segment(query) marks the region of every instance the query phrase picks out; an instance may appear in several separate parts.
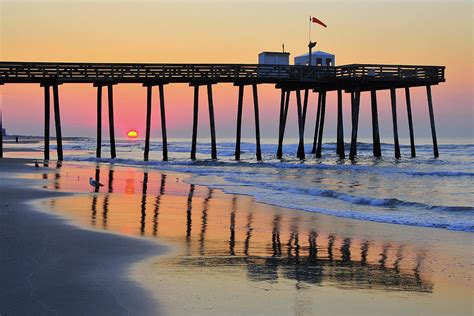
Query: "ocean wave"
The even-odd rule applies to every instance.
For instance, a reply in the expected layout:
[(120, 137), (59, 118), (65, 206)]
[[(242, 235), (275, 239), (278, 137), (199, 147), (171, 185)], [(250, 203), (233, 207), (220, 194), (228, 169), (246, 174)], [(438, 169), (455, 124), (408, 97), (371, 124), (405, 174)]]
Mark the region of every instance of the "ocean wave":
[[(303, 169), (326, 170), (338, 172), (342, 171), (372, 173), (389, 176), (395, 174), (417, 177), (474, 177), (474, 172), (472, 166), (472, 159), (465, 161), (459, 159), (455, 162), (450, 159), (436, 159), (423, 157), (419, 158), (395, 160), (387, 154), (382, 160), (361, 154), (354, 163), (350, 161), (339, 161), (335, 152), (336, 142), (323, 143), (323, 148), (329, 152), (324, 159), (314, 159), (310, 153), (307, 160), (302, 163), (295, 155), (298, 145), (290, 143), (284, 145), (284, 151), (287, 153), (282, 161), (276, 159), (277, 144), (261, 144), (264, 163), (257, 166), (261, 168), (290, 169)], [(256, 160), (254, 156), (255, 144), (250, 142), (242, 142), (241, 146), (242, 154), (242, 159), (237, 165), (233, 159), (235, 142), (218, 142), (218, 155), (221, 159), (217, 161), (202, 160), (204, 164), (209, 164), (213, 166), (255, 166)], [(199, 162), (186, 161), (182, 158), (184, 153), (189, 153), (191, 145), (190, 141), (169, 141), (168, 146), (170, 158), (169, 164), (198, 164)], [(122, 140), (116, 143), (120, 154), (138, 155), (141, 159), (144, 145), (141, 140), (129, 141)], [(95, 151), (95, 141), (80, 141), (80, 142), (64, 144), (64, 150), (80, 150)], [(458, 145), (441, 145), (439, 147), (447, 150), (474, 151), (474, 144), (460, 144)], [(208, 143), (202, 141), (197, 143), (197, 155), (210, 155), (211, 149)], [(151, 152), (161, 152), (162, 148), (161, 142), (155, 140), (151, 145)], [(372, 144), (359, 142), (359, 151), (372, 150)], [(417, 145), (418, 150), (432, 150), (431, 145)], [(393, 148), (392, 144), (382, 142), (382, 147)], [(110, 148), (106, 141), (103, 145), (105, 152)], [(308, 144), (304, 147), (309, 152), (312, 146)], [(173, 159), (173, 153), (177, 154), (179, 158)], [(410, 148), (405, 144), (402, 148)], [(346, 148), (351, 145), (346, 143)], [(453, 171), (453, 165), (457, 166)]]
[(291, 187), (274, 183), (270, 183), (261, 181), (251, 181), (240, 178), (233, 178), (225, 175), (224, 179), (230, 182), (239, 184), (244, 184), (248, 186), (261, 187), (281, 192), (302, 194), (306, 195), (333, 198), (352, 204), (374, 206), (389, 208), (409, 207), (442, 212), (473, 212), (474, 215), (474, 207), (464, 206), (441, 206), (401, 200), (394, 198), (377, 198), (365, 196), (359, 196), (338, 192), (334, 190), (313, 188), (305, 188)]
[(117, 158), (112, 160), (107, 158), (102, 158), (98, 159), (94, 157), (73, 156), (65, 159), (85, 161), (113, 162), (132, 165), (136, 164), (145, 165), (158, 165), (163, 167), (170, 166), (200, 166), (217, 168), (218, 167), (236, 167), (240, 168), (251, 167), (255, 167), (267, 169), (302, 169), (319, 170), (359, 172), (383, 174), (389, 175), (394, 174), (399, 174), (411, 176), (457, 177), (474, 177), (474, 172), (464, 171), (435, 171), (409, 170), (385, 166), (369, 165), (360, 165), (349, 163), (332, 164), (318, 163), (303, 163), (298, 160), (290, 161), (270, 161), (260, 162), (256, 160), (248, 161), (230, 161), (206, 159), (193, 161), (192, 160), (172, 159), (166, 162), (160, 161), (153, 161), (145, 162), (133, 159), (125, 159)]
[[(457, 188), (462, 188), (474, 178), (473, 159), (465, 154), (474, 149), (473, 145), (456, 145), (451, 148), (444, 147), (444, 151), (459, 152), (441, 159), (425, 158), (395, 160), (386, 156), (381, 159), (362, 156), (354, 163), (347, 160), (338, 160), (334, 152), (336, 143), (326, 143), (324, 148), (332, 152), (322, 159), (309, 159), (301, 163), (293, 154), (297, 151), (297, 144), (285, 144), (285, 152), (291, 152), (281, 161), (275, 158), (276, 145), (266, 144), (262, 146), (263, 162), (257, 161), (254, 156), (255, 144), (249, 142), (242, 145), (244, 161), (233, 161), (234, 149), (234, 142), (221, 143), (218, 148), (221, 159), (214, 161), (210, 159), (191, 161), (188, 157), (191, 142), (169, 142), (170, 161), (164, 162), (158, 160), (146, 162), (142, 160), (143, 148), (140, 142), (131, 142), (124, 145), (118, 153), (125, 157), (112, 160), (107, 158), (97, 159), (88, 155), (66, 156), (66, 160), (111, 163), (150, 168), (172, 172), (187, 173), (193, 175), (189, 181), (199, 184), (221, 189), (225, 192), (253, 196), (257, 201), (278, 206), (342, 217), (388, 223), (442, 228), (470, 232), (474, 232), (474, 207), (461, 205), (469, 204), (470, 198), (456, 198), (460, 206), (434, 205), (433, 199), (416, 196), (416, 191), (412, 194), (397, 194), (396, 198), (371, 196), (369, 178), (384, 182), (386, 191), (378, 191), (379, 195), (388, 195), (391, 181), (406, 181), (411, 185), (453, 185)], [(355, 185), (349, 192), (338, 192), (338, 186), (326, 187), (311, 181), (316, 178), (343, 182), (341, 188), (346, 189), (353, 177)], [(197, 145), (198, 153), (203, 157), (210, 154), (209, 143), (201, 142)], [(432, 145), (419, 145), (416, 150), (425, 150), (431, 153)], [(161, 151), (161, 144), (156, 142), (152, 144), (152, 151)], [(95, 150), (95, 144), (91, 144), (89, 150)], [(367, 144), (366, 149), (372, 150), (371, 144)], [(357, 187), (361, 179), (363, 187)], [(387, 148), (394, 145), (384, 144)], [(468, 189), (462, 192), (473, 192)]]
[(242, 194), (254, 197), (256, 201), (270, 205), (303, 211), (313, 212), (333, 216), (351, 219), (370, 221), (384, 223), (423, 227), (439, 228), (458, 231), (469, 232), (474, 232), (474, 225), (472, 220), (467, 221), (459, 220), (452, 218), (448, 222), (445, 216), (430, 212), (414, 215), (410, 213), (400, 211), (394, 212), (362, 212), (357, 210), (345, 209), (331, 209), (320, 207), (316, 207), (308, 203), (302, 203), (307, 197), (303, 195), (292, 194), (292, 198), (282, 198), (281, 194), (270, 191), (255, 190), (253, 186), (247, 190), (245, 186), (233, 185), (227, 185), (208, 183), (203, 183), (191, 180), (193, 183), (212, 187), (223, 191), (230, 194)]

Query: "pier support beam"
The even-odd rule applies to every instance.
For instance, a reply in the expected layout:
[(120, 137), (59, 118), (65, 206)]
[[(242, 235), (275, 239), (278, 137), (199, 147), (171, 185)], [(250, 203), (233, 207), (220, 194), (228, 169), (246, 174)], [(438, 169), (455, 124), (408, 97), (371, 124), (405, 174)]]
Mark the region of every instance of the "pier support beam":
[(146, 129), (145, 140), (144, 157), (144, 161), (148, 161), (149, 159), (149, 149), (150, 139), (151, 127), (152, 97), (152, 87), (153, 86), (150, 85), (146, 86), (147, 92), (147, 102), (146, 123)]
[(165, 111), (164, 90), (164, 85), (160, 83), (159, 87), (160, 109), (161, 122), (162, 136), (162, 149), (163, 161), (168, 161), (168, 156), (167, 137), (166, 116)]
[(49, 160), (50, 158), (50, 86), (48, 85), (44, 85), (44, 98), (45, 96), (44, 103), (44, 160)]
[(215, 130), (215, 124), (214, 111), (212, 91), (212, 83), (208, 82), (193, 82), (189, 85), (194, 87), (194, 98), (193, 121), (193, 132), (192, 136), (191, 157), (192, 160), (196, 160), (197, 137), (198, 123), (199, 101), (199, 88), (202, 84), (207, 86), (208, 101), (210, 126), (211, 138), (211, 157), (213, 160), (217, 159), (216, 135)]
[(3, 125), (3, 114), (2, 110), (3, 110), (0, 106), (0, 158), (3, 158)]
[(397, 116), (396, 103), (396, 92), (395, 88), (391, 88), (390, 90), (391, 100), (392, 118), (393, 124), (394, 144), (394, 154), (396, 159), (400, 159), (400, 148), (398, 134)]
[(110, 84), (106, 87), (108, 87), (108, 101), (109, 123), (109, 127), (110, 143), (111, 157), (112, 159), (116, 158), (115, 136), (114, 125), (114, 118), (113, 97), (113, 86), (114, 85)]
[(256, 143), (256, 157), (258, 161), (262, 160), (261, 150), (260, 139), (260, 129), (259, 114), (258, 97), (257, 88), (257, 84), (252, 84), (253, 92), (254, 109), (255, 117), (255, 123)]
[(372, 126), (373, 148), (373, 155), (376, 157), (381, 157), (381, 149), (380, 140), (379, 129), (378, 118), (377, 99), (376, 90), (371, 90), (371, 102), (372, 122)]
[(432, 86), (428, 85), (426, 86), (427, 94), (428, 104), (430, 120), (431, 129), (433, 144), (433, 153), (435, 158), (439, 158), (439, 154), (437, 140), (434, 115), (432, 101), (431, 87)]
[(285, 110), (285, 98), (286, 92), (282, 87), (281, 92), (280, 106), (279, 119), (279, 129), (278, 138), (277, 157), (279, 159), (281, 159), (282, 153), (280, 150), (282, 147), (282, 136), (281, 138), (282, 133), (283, 121)]
[(297, 153), (297, 157), (301, 160), (305, 159), (304, 146), (304, 128), (301, 98), (301, 95), (300, 90), (296, 90), (297, 104), (297, 112), (298, 118), (299, 138), (299, 144)]
[(342, 90), (338, 88), (337, 93), (338, 106), (337, 119), (337, 155), (338, 153), (340, 159), (345, 159), (344, 139), (343, 122), (343, 113), (342, 94)]
[(58, 161), (62, 161), (63, 159), (62, 137), (61, 127), (60, 114), (59, 97), (58, 86), (59, 85), (55, 84), (52, 86), (53, 90), (54, 109), (55, 121), (56, 136), (57, 148), (57, 157)]
[(199, 98), (199, 85), (195, 85), (194, 88), (194, 97), (193, 118), (193, 126), (192, 139), (191, 154), (191, 158), (192, 160), (196, 160), (196, 148), (197, 138), (198, 118)]
[(283, 155), (283, 143), (284, 135), (286, 124), (289, 106), (290, 96), (291, 92), (290, 90), (284, 91), (282, 88), (282, 97), (284, 93), (285, 95), (285, 102), (283, 110), (281, 123), (280, 128), (279, 139), (278, 143), (277, 156), (278, 159), (282, 159)]
[(214, 110), (213, 101), (212, 88), (212, 84), (207, 84), (208, 101), (209, 113), (210, 126), (211, 140), (211, 158), (216, 161), (217, 157), (216, 140), (215, 125)]
[(303, 103), (303, 126), (305, 126), (306, 116), (307, 112), (307, 108), (309, 99), (309, 89), (305, 89)]
[[(302, 113), (303, 133), (305, 129), (305, 126), (307, 110), (309, 95), (309, 89), (305, 89), (304, 92), (303, 106)], [(303, 151), (304, 151), (304, 148), (298, 148), (298, 152)]]
[(352, 126), (351, 141), (350, 156), (350, 160), (354, 160), (356, 155), (357, 155), (357, 145), (358, 123), (359, 118), (360, 100), (360, 92), (358, 89), (355, 93), (351, 93), (351, 97), (352, 117)]
[(414, 134), (412, 117), (411, 104), (410, 92), (409, 87), (406, 87), (405, 89), (406, 101), (407, 113), (409, 130), (410, 136), (411, 156), (412, 157), (416, 157), (416, 153), (414, 139)]
[(98, 85), (97, 88), (97, 137), (96, 154), (96, 158), (101, 158), (101, 154), (102, 134), (102, 85)]
[(318, 95), (317, 113), (316, 116), (315, 129), (314, 134), (313, 145), (311, 153), (314, 154), (316, 153), (317, 142), (319, 127), (320, 116), (321, 110), (322, 96), (322, 92), (320, 91), (319, 90)]
[(321, 108), (320, 119), (318, 135), (318, 140), (316, 152), (316, 158), (321, 158), (322, 148), (322, 144), (324, 125), (325, 116), (326, 98), (326, 91), (322, 91), (322, 99)]
[(235, 156), (235, 160), (240, 160), (241, 148), (241, 127), (242, 121), (243, 105), (244, 85), (239, 85), (238, 88), (238, 99), (237, 120), (237, 124), (236, 139)]

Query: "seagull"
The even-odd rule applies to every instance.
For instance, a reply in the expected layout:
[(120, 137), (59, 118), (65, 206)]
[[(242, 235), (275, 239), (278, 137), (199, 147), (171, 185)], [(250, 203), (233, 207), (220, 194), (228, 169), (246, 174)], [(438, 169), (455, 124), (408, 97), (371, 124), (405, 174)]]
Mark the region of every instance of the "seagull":
[(89, 183), (90, 185), (96, 188), (101, 186), (105, 186), (104, 185), (95, 180), (91, 177), (90, 176)]

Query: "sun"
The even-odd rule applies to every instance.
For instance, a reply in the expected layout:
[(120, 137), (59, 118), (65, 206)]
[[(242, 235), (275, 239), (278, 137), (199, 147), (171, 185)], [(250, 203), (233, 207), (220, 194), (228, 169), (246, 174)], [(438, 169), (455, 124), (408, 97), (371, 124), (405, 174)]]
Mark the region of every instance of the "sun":
[(133, 139), (138, 137), (138, 132), (135, 130), (129, 130), (127, 134), (128, 138), (133, 138)]

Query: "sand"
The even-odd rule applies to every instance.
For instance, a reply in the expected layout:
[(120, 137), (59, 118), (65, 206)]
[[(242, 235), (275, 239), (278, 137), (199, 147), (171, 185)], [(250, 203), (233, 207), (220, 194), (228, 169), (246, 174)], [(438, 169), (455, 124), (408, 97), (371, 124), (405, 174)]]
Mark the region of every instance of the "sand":
[(25, 160), (3, 159), (0, 163), (0, 242), (1, 259), (0, 279), (2, 285), (0, 289), (0, 314), (5, 315), (74, 315), (94, 314), (109, 315), (136, 314), (150, 315), (159, 312), (159, 307), (149, 294), (137, 282), (130, 279), (128, 271), (132, 263), (164, 251), (164, 247), (144, 240), (82, 229), (57, 216), (36, 211), (26, 202), (36, 199), (64, 196), (66, 194), (32, 188), (36, 181), (30, 181), (11, 177), (13, 173), (37, 172), (30, 166), (24, 166)]
[[(0, 303), (7, 302), (16, 313), (40, 310), (47, 312), (38, 301), (62, 314), (71, 306), (82, 308), (79, 313), (115, 313), (122, 305), (132, 314), (206, 315), (471, 315), (473, 311), (472, 265), (473, 261), (473, 234), (436, 229), (377, 223), (345, 219), (277, 207), (255, 202), (251, 197), (226, 194), (220, 191), (189, 184), (189, 175), (106, 164), (66, 163), (59, 169), (54, 164), (33, 172), (31, 166), (22, 167), (19, 160), (0, 161), (0, 169), (16, 173), (18, 184), (28, 183), (44, 190), (12, 188), (5, 188), (5, 179), (0, 180), (2, 199), (2, 225), (8, 223), (5, 236), (15, 236), (14, 229), (20, 229), (26, 233), (20, 234), (21, 247), (15, 247), (10, 265), (11, 272), (4, 274), (14, 284), (20, 280), (26, 285), (16, 287), (19, 293), (9, 291), (9, 299), (2, 293)], [(93, 194), (87, 182), (89, 176), (96, 176), (105, 186)], [(17, 262), (33, 262), (36, 279), (32, 300), (29, 284), (32, 267)], [(27, 195), (31, 199), (41, 198), (28, 207), (20, 199)], [(1, 249), (13, 249), (2, 240)], [(169, 245), (168, 251), (164, 253), (162, 244)], [(47, 211), (58, 216), (48, 215), (37, 210)], [(96, 286), (98, 276), (102, 286)]]

